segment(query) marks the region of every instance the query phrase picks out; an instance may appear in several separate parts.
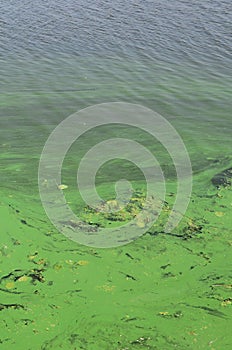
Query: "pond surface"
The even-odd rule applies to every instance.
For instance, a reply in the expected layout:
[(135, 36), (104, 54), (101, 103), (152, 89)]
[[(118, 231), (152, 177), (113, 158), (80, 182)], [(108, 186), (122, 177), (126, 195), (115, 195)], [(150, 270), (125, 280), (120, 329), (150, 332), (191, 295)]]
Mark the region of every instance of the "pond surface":
[[(0, 3), (0, 179), (1, 195), (0, 294), (1, 333), (0, 342), (3, 349), (18, 350), (80, 349), (93, 350), (113, 349), (117, 350), (136, 349), (231, 349), (231, 287), (231, 252), (232, 238), (231, 211), (232, 207), (231, 176), (232, 159), (231, 148), (232, 117), (231, 36), (232, 10), (230, 1), (148, 1), (78, 1), (11, 1)], [(177, 185), (175, 167), (166, 149), (148, 134), (118, 125), (101, 127), (88, 132), (72, 145), (63, 164), (62, 182), (66, 187), (64, 193), (74, 212), (86, 220), (103, 226), (114, 225), (128, 219), (128, 213), (122, 212), (112, 218), (94, 215), (80, 197), (76, 187), (76, 170), (83, 156), (93, 145), (112, 137), (131, 138), (141, 143), (155, 155), (165, 175), (166, 193), (164, 209), (159, 219), (147, 233), (130, 244), (115, 248), (101, 249), (81, 245), (68, 239), (57, 230), (48, 219), (40, 201), (38, 186), (38, 168), (40, 156), (47, 138), (57, 125), (70, 115), (86, 107), (108, 102), (124, 102), (142, 105), (164, 116), (181, 136), (189, 154), (193, 171), (193, 189), (189, 206), (180, 224), (172, 232), (164, 233), (163, 227), (174, 201)], [(96, 187), (106, 204), (115, 199), (114, 183), (122, 177), (130, 181), (141, 198), (146, 190), (144, 175), (131, 162), (115, 159), (100, 168), (96, 178)], [(130, 212), (138, 210), (140, 203), (137, 199), (135, 206), (129, 205)]]

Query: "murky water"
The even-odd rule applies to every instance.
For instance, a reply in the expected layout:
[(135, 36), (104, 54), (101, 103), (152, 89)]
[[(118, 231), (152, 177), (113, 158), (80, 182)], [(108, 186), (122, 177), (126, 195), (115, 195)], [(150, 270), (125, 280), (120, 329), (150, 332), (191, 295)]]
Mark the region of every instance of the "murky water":
[[(114, 3), (109, 1), (91, 1), (87, 3), (80, 1), (12, 1), (0, 3), (0, 116), (1, 226), (2, 242), (0, 246), (1, 275), (0, 300), (1, 330), (0, 343), (3, 349), (115, 349), (119, 350), (143, 348), (148, 349), (231, 349), (231, 278), (230, 259), (232, 227), (230, 218), (232, 199), (230, 185), (217, 187), (210, 182), (215, 174), (232, 167), (231, 144), (232, 121), (231, 116), (231, 32), (232, 10), (230, 1), (142, 1), (127, 1)], [(67, 239), (55, 229), (49, 221), (40, 202), (37, 183), (39, 158), (46, 140), (54, 128), (69, 115), (83, 108), (100, 103), (118, 101), (141, 104), (163, 115), (176, 129), (182, 138), (189, 153), (193, 169), (193, 191), (189, 207), (180, 225), (171, 234), (163, 234), (162, 225), (165, 214), (149, 232), (131, 244), (113, 249), (97, 249), (85, 247)], [(136, 135), (133, 130), (107, 127), (85, 135), (71, 150), (64, 164), (62, 182), (68, 184), (67, 197), (76, 213), (84, 209), (76, 189), (76, 167), (81, 158), (90, 147), (104, 138), (129, 135), (141, 142), (155, 154), (165, 174), (167, 183), (167, 201), (171, 207), (176, 189), (175, 169), (165, 149), (145, 134)], [(129, 163), (113, 162), (100, 169), (97, 179), (97, 188), (105, 200), (111, 199), (117, 171), (121, 169), (120, 175), (132, 181), (135, 188), (144, 187), (144, 177)]]

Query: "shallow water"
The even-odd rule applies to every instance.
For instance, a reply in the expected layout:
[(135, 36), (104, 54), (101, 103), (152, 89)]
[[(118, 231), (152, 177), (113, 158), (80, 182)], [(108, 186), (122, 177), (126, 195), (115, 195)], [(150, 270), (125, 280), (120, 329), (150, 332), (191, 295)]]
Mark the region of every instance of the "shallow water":
[[(232, 226), (230, 218), (232, 199), (230, 186), (217, 188), (210, 181), (214, 175), (232, 166), (231, 145), (232, 120), (231, 115), (231, 5), (229, 1), (197, 1), (191, 4), (186, 1), (127, 1), (114, 3), (107, 1), (74, 2), (36, 0), (0, 4), (0, 106), (1, 234), (0, 256), (1, 266), (0, 285), (1, 344), (3, 349), (115, 349), (119, 350), (143, 348), (148, 349), (231, 349), (231, 276), (230, 259)], [(83, 108), (100, 103), (117, 101), (135, 103), (148, 107), (162, 115), (176, 128), (183, 140), (189, 153), (193, 169), (193, 190), (189, 207), (180, 225), (171, 234), (164, 234), (162, 216), (154, 228), (134, 242), (118, 248), (100, 249), (85, 247), (69, 240), (55, 229), (47, 217), (40, 201), (38, 189), (38, 163), (44, 144), (52, 130), (69, 115)], [(76, 190), (76, 168), (83, 155), (94, 144), (108, 137), (132, 137), (143, 144), (155, 154), (165, 174), (167, 189), (166, 200), (171, 206), (176, 188), (175, 169), (164, 147), (143, 133), (136, 134), (135, 130), (109, 126), (86, 134), (71, 148), (63, 167), (62, 182), (68, 184), (67, 197), (76, 213), (83, 209), (83, 204)], [(131, 180), (135, 188), (144, 188), (144, 179), (140, 171), (130, 164), (117, 161), (108, 164), (99, 171), (96, 182), (99, 193), (107, 200), (114, 196), (113, 185), (119, 176)]]

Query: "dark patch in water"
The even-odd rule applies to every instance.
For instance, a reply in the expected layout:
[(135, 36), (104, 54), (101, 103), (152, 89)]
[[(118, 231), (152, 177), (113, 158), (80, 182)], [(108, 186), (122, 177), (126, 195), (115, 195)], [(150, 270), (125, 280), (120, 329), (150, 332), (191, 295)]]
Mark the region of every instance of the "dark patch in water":
[(230, 186), (232, 181), (232, 168), (229, 168), (213, 176), (213, 178), (211, 180), (214, 186), (215, 185), (216, 187), (223, 186)]

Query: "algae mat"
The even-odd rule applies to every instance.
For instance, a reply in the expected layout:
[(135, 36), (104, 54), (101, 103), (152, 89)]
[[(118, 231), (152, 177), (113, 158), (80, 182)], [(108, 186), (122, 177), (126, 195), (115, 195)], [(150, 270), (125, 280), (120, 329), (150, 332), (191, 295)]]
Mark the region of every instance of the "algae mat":
[(157, 228), (130, 244), (122, 247), (111, 249), (95, 249), (84, 247), (66, 239), (46, 219), (37, 196), (6, 192), (1, 199), (1, 229), (2, 235), (0, 293), (1, 335), (0, 344), (3, 349), (73, 349), (85, 349), (89, 350), (112, 349), (118, 350), (135, 349), (231, 349), (231, 320), (232, 294), (231, 267), (229, 263), (232, 242), (231, 237), (231, 220), (232, 192), (230, 186), (217, 188), (208, 181), (203, 187), (193, 194), (189, 209), (179, 228), (173, 234), (164, 234)]
[[(232, 285), (231, 276), (231, 215), (232, 193), (227, 170), (231, 168), (231, 84), (229, 76), (206, 76), (204, 85), (202, 79), (203, 70), (196, 76), (187, 66), (185, 71), (182, 64), (172, 67), (152, 66), (145, 69), (143, 64), (137, 66), (131, 61), (120, 66), (113, 67), (101, 57), (99, 64), (94, 60), (89, 75), (100, 67), (98, 77), (92, 75), (91, 83), (82, 76), (82, 71), (90, 67), (73, 62), (61, 60), (59, 65), (54, 61), (45, 67), (35, 60), (31, 71), (18, 62), (13, 62), (8, 72), (12, 70), (10, 93), (1, 94), (1, 185), (0, 213), (1, 217), (0, 274), (0, 308), (1, 324), (0, 345), (3, 350), (32, 350), (82, 349), (86, 350), (177, 349), (191, 349), (230, 350), (232, 342), (231, 331)], [(161, 223), (131, 244), (113, 249), (90, 249), (68, 240), (53, 227), (47, 218), (38, 196), (37, 176), (39, 155), (49, 134), (60, 121), (80, 108), (111, 100), (141, 103), (158, 111), (169, 119), (181, 134), (190, 154), (194, 172), (193, 191), (189, 208), (179, 227), (170, 234), (163, 234)], [(139, 141), (155, 152), (167, 179), (167, 205), (172, 202), (173, 170), (169, 165), (170, 158), (164, 155), (159, 146), (139, 133)], [(74, 203), (74, 209), (79, 210), (73, 194), (76, 189), (76, 164), (71, 155), (65, 162), (63, 183), (68, 184), (67, 199)], [(113, 178), (117, 163), (109, 171), (100, 173), (99, 189), (107, 200), (113, 200), (111, 183), (118, 179)], [(110, 127), (99, 135), (92, 132), (90, 140), (84, 140), (79, 147), (79, 158), (93, 145), (102, 140), (102, 135), (119, 136)], [(134, 186), (139, 186), (140, 174), (133, 169), (124, 166), (122, 175), (133, 175)], [(67, 81), (57, 81), (57, 71), (67, 72)], [(226, 184), (226, 187), (217, 188), (210, 182), (216, 175), (216, 185)], [(147, 73), (138, 85), (139, 71)], [(64, 88), (81, 89), (83, 84), (83, 91), (64, 91)], [(85, 91), (89, 86), (95, 88), (90, 92)], [(47, 74), (52, 68), (52, 80)], [(17, 76), (19, 85), (13, 88)], [(107, 79), (112, 72), (115, 79)], [(128, 136), (127, 129), (122, 136)], [(125, 71), (129, 72), (124, 80)], [(23, 87), (28, 91), (19, 91)], [(13, 70), (20, 70), (20, 74)], [(43, 75), (40, 83), (41, 71)]]

